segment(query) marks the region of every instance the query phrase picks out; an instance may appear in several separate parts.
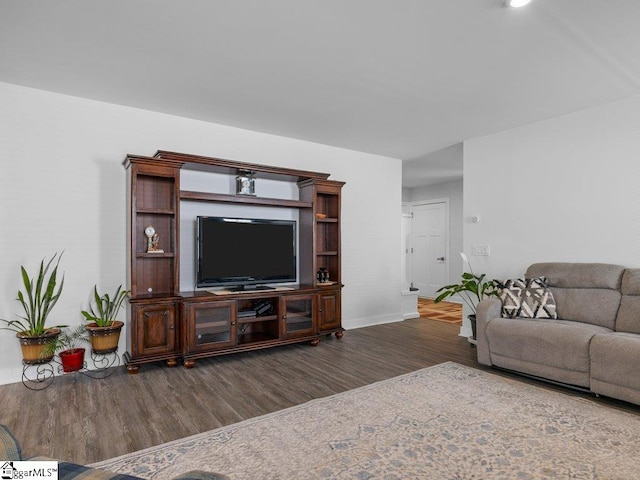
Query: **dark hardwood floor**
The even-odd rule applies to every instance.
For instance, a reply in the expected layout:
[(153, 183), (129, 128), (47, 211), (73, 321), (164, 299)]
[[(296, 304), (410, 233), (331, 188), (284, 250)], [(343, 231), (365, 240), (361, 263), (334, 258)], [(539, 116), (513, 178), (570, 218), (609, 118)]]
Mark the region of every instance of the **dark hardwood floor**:
[[(50, 387), (41, 391), (29, 391), (21, 383), (0, 386), (0, 422), (8, 425), (20, 441), (26, 457), (40, 455), (81, 463), (92, 463), (268, 413), (447, 361), (451, 361), (478, 368), (474, 350), (464, 338), (458, 336), (459, 326), (425, 319), (413, 320), (346, 331), (342, 340), (327, 336), (317, 348), (302, 344), (200, 360), (194, 369), (168, 368), (161, 363), (142, 366), (138, 375), (129, 375), (122, 366), (110, 377), (98, 380), (75, 374), (58, 377)], [(637, 412), (636, 407), (607, 400), (600, 401)], [(569, 394), (587, 395), (560, 389)]]

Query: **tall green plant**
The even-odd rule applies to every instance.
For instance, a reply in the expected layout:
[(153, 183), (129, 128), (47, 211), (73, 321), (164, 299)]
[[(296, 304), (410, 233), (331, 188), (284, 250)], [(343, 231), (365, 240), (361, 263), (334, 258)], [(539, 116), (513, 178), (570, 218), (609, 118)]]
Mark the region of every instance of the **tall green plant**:
[(112, 326), (116, 319), (117, 314), (123, 303), (129, 291), (123, 290), (121, 284), (112, 296), (107, 293), (100, 295), (97, 290), (97, 286), (94, 286), (94, 292), (93, 305), (90, 304), (88, 311), (81, 312), (87, 321), (91, 322), (95, 322), (98, 327), (107, 327)]
[(498, 295), (498, 281), (491, 279), (486, 279), (486, 274), (475, 275), (468, 260), (464, 253), (460, 253), (463, 260), (469, 267), (469, 272), (462, 272), (460, 283), (445, 286), (437, 290), (436, 293), (443, 292), (433, 300), (435, 304), (451, 296), (458, 295), (469, 307), (475, 316), (476, 312), (477, 304), (487, 297)]
[[(58, 285), (57, 277), (59, 265), (62, 254), (55, 254), (45, 265), (46, 257), (41, 261), (37, 278), (31, 278), (25, 268), (21, 265), (21, 274), (24, 290), (18, 290), (17, 299), (23, 307), (24, 315), (15, 320), (0, 319), (7, 326), (0, 329), (13, 331), (28, 336), (35, 336), (42, 335), (47, 329), (46, 322), (49, 315), (59, 299), (64, 285), (64, 273)], [(61, 328), (65, 325), (59, 325), (54, 328)]]

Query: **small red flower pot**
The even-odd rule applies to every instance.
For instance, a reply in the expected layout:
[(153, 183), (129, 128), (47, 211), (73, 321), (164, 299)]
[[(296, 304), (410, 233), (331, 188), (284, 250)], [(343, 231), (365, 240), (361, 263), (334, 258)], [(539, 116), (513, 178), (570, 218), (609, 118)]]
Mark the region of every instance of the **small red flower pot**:
[(61, 360), (63, 368), (63, 372), (68, 373), (77, 371), (83, 368), (84, 364), (84, 360), (85, 348), (75, 348), (77, 349), (67, 350), (59, 352), (59, 356)]

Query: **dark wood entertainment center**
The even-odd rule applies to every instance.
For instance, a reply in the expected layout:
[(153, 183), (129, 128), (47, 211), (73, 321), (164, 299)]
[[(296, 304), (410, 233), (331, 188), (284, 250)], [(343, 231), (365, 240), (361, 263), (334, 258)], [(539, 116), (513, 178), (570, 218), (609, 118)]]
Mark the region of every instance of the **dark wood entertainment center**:
[[(344, 331), (341, 324), (341, 258), (340, 233), (341, 192), (344, 182), (329, 180), (329, 174), (254, 164), (159, 150), (153, 157), (128, 155), (124, 163), (127, 173), (128, 236), (129, 240), (127, 265), (130, 296), (128, 309), (127, 352), (123, 355), (129, 373), (137, 373), (142, 363), (165, 361), (168, 366), (176, 366), (181, 360), (186, 368), (194, 367), (196, 359), (299, 342), (318, 344), (322, 336), (334, 334), (340, 339)], [(203, 290), (180, 292), (180, 202), (206, 202), (298, 210), (298, 253), (299, 283), (294, 287), (284, 286), (273, 289), (244, 292), (210, 291)], [(296, 183), (299, 194), (299, 199), (266, 198), (250, 195), (180, 190), (180, 173), (184, 170), (211, 172), (232, 177), (248, 172), (254, 177)], [(160, 240), (159, 251), (149, 252), (150, 236), (144, 234), (147, 226), (153, 226)], [(317, 273), (321, 268), (329, 272), (330, 282), (320, 282)]]

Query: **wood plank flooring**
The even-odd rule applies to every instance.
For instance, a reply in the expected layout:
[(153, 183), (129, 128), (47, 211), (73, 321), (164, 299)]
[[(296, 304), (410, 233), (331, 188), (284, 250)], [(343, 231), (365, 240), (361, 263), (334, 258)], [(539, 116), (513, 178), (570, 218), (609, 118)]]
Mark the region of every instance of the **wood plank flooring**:
[(418, 312), (421, 317), (436, 320), (452, 323), (459, 325), (462, 323), (463, 306), (458, 303), (444, 301), (436, 303), (430, 298), (418, 298)]
[[(40, 455), (81, 463), (91, 463), (184, 437), (382, 380), (401, 374), (447, 361), (478, 367), (475, 351), (464, 338), (458, 337), (458, 325), (418, 318), (401, 322), (346, 331), (342, 341), (332, 337), (323, 338), (318, 348), (303, 344), (200, 360), (194, 369), (168, 368), (161, 364), (142, 365), (139, 375), (128, 375), (122, 366), (110, 377), (98, 380), (77, 374), (60, 377), (46, 390), (33, 392), (18, 384), (0, 386), (0, 422), (8, 425), (20, 441), (26, 457)], [(638, 411), (636, 407), (623, 404), (621, 408)], [(607, 401), (615, 406), (622, 402)]]

